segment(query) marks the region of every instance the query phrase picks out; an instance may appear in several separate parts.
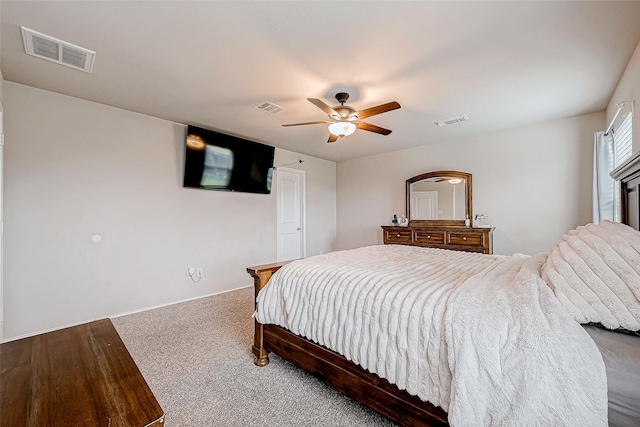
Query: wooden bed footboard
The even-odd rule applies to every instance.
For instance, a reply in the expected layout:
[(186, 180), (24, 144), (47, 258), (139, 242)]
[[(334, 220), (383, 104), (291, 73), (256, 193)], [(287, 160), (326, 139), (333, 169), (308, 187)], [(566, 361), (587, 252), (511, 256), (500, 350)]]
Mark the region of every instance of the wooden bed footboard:
[[(255, 321), (255, 333), (252, 351), (255, 356), (254, 363), (258, 366), (266, 366), (269, 362), (268, 353), (273, 352), (285, 360), (303, 369), (338, 391), (402, 426), (448, 426), (447, 414), (444, 410), (407, 393), (394, 385), (348, 360), (341, 355), (276, 325), (261, 324)], [(273, 273), (287, 263), (285, 262), (247, 268), (248, 273), (254, 278), (255, 296), (266, 285)]]
[[(256, 299), (260, 290), (267, 284), (273, 273), (289, 262), (282, 262), (280, 263), (276, 263), (268, 264), (247, 268), (247, 272), (254, 278), (254, 285), (255, 295)], [(269, 363), (268, 352), (264, 345), (264, 337), (263, 335), (264, 329), (263, 325), (255, 321), (254, 334), (254, 343), (252, 347), (252, 352), (255, 356), (254, 363), (258, 366), (265, 366)]]

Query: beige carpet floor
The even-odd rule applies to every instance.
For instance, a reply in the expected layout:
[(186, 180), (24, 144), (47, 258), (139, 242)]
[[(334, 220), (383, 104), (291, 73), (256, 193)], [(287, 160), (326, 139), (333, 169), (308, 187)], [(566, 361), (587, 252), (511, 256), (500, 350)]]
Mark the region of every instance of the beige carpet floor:
[(271, 363), (265, 367), (255, 367), (250, 349), (253, 338), (253, 288), (247, 288), (235, 291), (112, 319), (113, 323), (166, 414), (166, 427), (191, 426), (206, 427), (261, 426), (389, 426), (393, 424), (276, 356), (270, 356)]

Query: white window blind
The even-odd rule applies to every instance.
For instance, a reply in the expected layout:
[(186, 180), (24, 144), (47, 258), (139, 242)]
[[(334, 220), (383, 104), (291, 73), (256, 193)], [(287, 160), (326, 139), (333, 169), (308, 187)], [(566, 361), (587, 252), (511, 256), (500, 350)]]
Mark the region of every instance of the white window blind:
[(614, 168), (621, 164), (632, 155), (632, 115), (630, 112), (624, 119), (618, 128), (614, 130), (613, 134), (615, 154), (614, 161)]
[[(632, 114), (628, 113), (619, 126), (613, 133), (614, 151), (614, 168), (616, 168), (632, 155)], [(614, 221), (621, 221), (621, 200), (619, 185), (616, 189), (614, 197)]]

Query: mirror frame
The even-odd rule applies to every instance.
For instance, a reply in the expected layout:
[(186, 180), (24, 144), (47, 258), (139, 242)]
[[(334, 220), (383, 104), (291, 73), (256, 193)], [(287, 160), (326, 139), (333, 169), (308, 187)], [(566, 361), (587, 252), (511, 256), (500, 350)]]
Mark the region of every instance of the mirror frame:
[(464, 226), (465, 220), (411, 220), (410, 209), (410, 196), (411, 184), (425, 179), (439, 177), (445, 177), (460, 178), (465, 180), (466, 188), (466, 213), (471, 221), (473, 221), (472, 210), (472, 174), (459, 171), (434, 171), (415, 176), (406, 180), (406, 216), (409, 220), (409, 224), (412, 226), (437, 225), (446, 226)]

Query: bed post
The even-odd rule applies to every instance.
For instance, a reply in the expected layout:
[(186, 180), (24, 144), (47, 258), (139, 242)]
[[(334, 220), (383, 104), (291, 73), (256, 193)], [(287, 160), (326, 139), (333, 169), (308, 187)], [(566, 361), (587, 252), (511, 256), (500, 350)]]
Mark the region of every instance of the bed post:
[[(274, 272), (289, 262), (286, 262), (269, 264), (252, 267), (247, 268), (247, 272), (254, 278), (254, 285), (255, 295), (256, 299), (259, 292), (267, 283)], [(254, 364), (260, 367), (265, 366), (269, 363), (268, 352), (264, 345), (263, 329), (263, 325), (255, 321), (254, 338), (254, 343), (252, 347), (252, 352), (255, 357)]]

